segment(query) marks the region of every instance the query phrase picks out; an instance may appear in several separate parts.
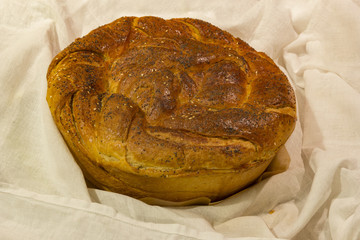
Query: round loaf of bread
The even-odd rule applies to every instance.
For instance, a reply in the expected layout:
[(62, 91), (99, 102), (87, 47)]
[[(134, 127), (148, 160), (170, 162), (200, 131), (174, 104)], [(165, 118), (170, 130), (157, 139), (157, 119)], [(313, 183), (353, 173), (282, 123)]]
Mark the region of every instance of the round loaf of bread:
[(183, 18), (166, 20), (155, 17), (124, 17), (98, 28), (81, 38), (77, 39), (54, 58), (49, 67), (47, 75), (48, 86), (47, 99), (51, 113), (56, 124), (87, 179), (99, 188), (139, 198), (147, 197), (178, 202), (204, 197), (217, 201), (237, 192), (256, 180), (267, 167), (294, 129), (296, 117), (295, 94), (286, 77), (268, 56), (256, 51), (243, 41), (208, 23), (197, 19)]

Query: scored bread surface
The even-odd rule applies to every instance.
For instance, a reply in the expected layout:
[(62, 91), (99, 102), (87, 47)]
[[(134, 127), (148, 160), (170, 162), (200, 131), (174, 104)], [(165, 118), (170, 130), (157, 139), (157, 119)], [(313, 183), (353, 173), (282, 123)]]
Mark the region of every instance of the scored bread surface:
[(183, 201), (200, 197), (207, 197), (214, 201), (222, 199), (240, 190), (252, 182), (266, 169), (278, 150), (286, 141), (294, 129), (296, 118), (295, 96), (292, 88), (286, 77), (269, 57), (256, 51), (243, 41), (216, 27), (201, 20), (186, 18), (165, 20), (157, 17), (123, 17), (109, 24), (97, 28), (84, 37), (77, 39), (54, 58), (49, 67), (47, 100), (55, 122), (87, 179), (100, 188), (139, 198), (151, 197), (172, 201)]

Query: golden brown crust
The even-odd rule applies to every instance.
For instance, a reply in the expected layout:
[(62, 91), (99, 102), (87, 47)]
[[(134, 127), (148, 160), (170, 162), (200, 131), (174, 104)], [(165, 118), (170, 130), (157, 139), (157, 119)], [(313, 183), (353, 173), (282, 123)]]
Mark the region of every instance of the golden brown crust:
[(188, 18), (166, 20), (154, 17), (124, 17), (94, 30), (84, 37), (79, 39), (58, 54), (50, 64), (47, 76), (48, 82), (47, 101), (56, 124), (88, 179), (99, 187), (139, 198), (152, 197), (175, 201), (180, 201), (206, 196), (216, 201), (237, 191), (256, 179), (266, 167), (293, 131), (296, 119), (295, 95), (286, 77), (268, 56), (257, 52), (241, 40), (204, 21)]

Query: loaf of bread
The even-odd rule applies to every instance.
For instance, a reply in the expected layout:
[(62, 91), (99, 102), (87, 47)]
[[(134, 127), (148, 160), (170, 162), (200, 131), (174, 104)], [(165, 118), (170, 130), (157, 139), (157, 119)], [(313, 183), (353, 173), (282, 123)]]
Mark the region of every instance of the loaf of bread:
[(54, 121), (87, 179), (98, 188), (124, 194), (139, 199), (148, 197), (176, 202), (204, 197), (217, 201), (237, 192), (252, 183), (267, 167), (294, 129), (296, 118), (296, 106), (294, 92), (287, 78), (267, 55), (256, 51), (243, 41), (208, 23), (197, 19), (183, 18), (166, 20), (155, 17), (124, 17), (96, 29), (85, 36), (76, 40), (56, 56), (50, 64), (47, 75), (48, 86), (47, 99)]

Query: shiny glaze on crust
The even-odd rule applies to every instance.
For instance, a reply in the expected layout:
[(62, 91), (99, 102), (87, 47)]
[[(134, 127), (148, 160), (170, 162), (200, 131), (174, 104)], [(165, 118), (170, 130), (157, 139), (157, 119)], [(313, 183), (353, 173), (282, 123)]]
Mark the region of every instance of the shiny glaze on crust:
[[(124, 173), (152, 177), (173, 178), (179, 176), (193, 176), (216, 172), (237, 172), (263, 164), (268, 164), (293, 131), (296, 119), (295, 96), (292, 88), (286, 77), (268, 56), (262, 53), (258, 53), (243, 41), (216, 27), (200, 20), (184, 18), (166, 20), (154, 17), (124, 17), (94, 30), (84, 37), (76, 40), (56, 56), (49, 67), (47, 76), (48, 82), (47, 100), (55, 122), (85, 173), (97, 185), (107, 189), (124, 192), (136, 197), (146, 196), (140, 190), (118, 190), (112, 186)], [(103, 172), (96, 178), (96, 168)], [(117, 180), (106, 180), (106, 175)]]

